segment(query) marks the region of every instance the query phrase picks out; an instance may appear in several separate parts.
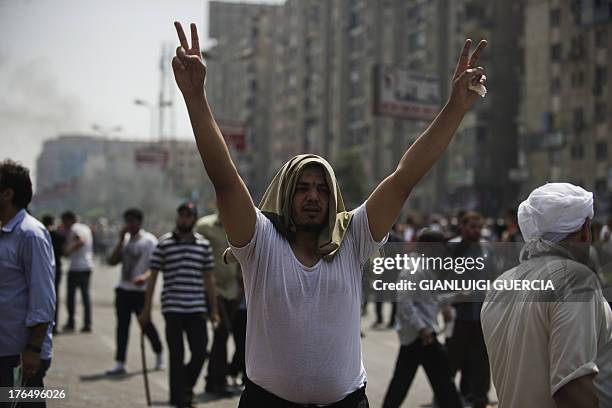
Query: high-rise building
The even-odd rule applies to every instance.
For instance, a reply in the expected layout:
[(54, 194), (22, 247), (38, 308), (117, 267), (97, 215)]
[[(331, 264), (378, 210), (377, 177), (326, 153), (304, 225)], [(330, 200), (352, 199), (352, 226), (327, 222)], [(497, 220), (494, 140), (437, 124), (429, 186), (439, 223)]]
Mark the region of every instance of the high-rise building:
[(518, 185), (510, 170), (516, 168), (518, 123), (518, 91), (523, 69), (521, 42), (523, 26), (523, 1), (510, 2), (477, 0), (460, 0), (449, 2), (450, 8), (448, 75), (452, 75), (461, 49), (466, 38), (472, 38), (474, 47), (483, 38), (490, 44), (482, 53), (478, 64), (486, 68), (488, 81), (492, 90), (484, 99), (477, 101), (470, 112), (465, 117), (448, 151), (447, 186), (449, 193), (446, 200), (453, 210), (464, 209), (474, 209), (490, 216), (496, 216), (506, 208), (515, 205)]
[[(486, 67), (495, 90), (478, 103), (465, 119), (449, 150), (412, 193), (408, 206), (423, 211), (446, 211), (461, 208), (476, 209), (492, 215), (515, 202), (517, 190), (517, 127), (519, 86), (523, 63), (521, 46), (523, 13), (522, 2), (490, 2), (483, 0), (380, 0), (288, 0), (281, 6), (211, 2), (211, 37), (219, 39), (214, 51), (244, 56), (238, 65), (245, 70), (232, 84), (219, 84), (215, 78), (207, 86), (217, 117), (248, 118), (250, 113), (237, 111), (225, 98), (252, 98), (250, 114), (266, 120), (254, 139), (266, 144), (249, 153), (257, 163), (257, 173), (266, 175), (254, 183), (257, 192), (286, 160), (297, 153), (315, 153), (326, 157), (334, 166), (352, 205), (357, 204), (385, 177), (393, 171), (406, 150), (426, 127), (429, 121), (382, 116), (375, 113), (374, 69), (381, 65), (436, 75), (439, 81), (440, 104), (445, 102), (450, 92), (450, 80), (464, 40), (469, 36), (477, 43), (481, 38), (487, 38), (492, 46), (482, 54), (481, 64)], [(249, 84), (240, 83), (250, 75), (245, 69), (252, 65), (251, 78), (262, 72), (272, 73), (264, 80)], [(267, 44), (253, 53), (240, 53), (237, 44)], [(238, 67), (224, 66), (224, 75)], [(253, 38), (253, 29), (259, 34), (256, 42)], [(215, 62), (211, 58), (211, 76)]]
[(521, 141), (519, 173), (523, 176), (522, 197), (544, 182), (567, 181), (580, 185), (595, 193), (596, 213), (602, 216), (611, 214), (612, 186), (612, 138), (610, 134), (612, 127), (612, 94), (610, 90), (612, 58), (609, 48), (612, 43), (612, 4), (608, 1), (593, 1), (527, 0), (525, 12), (525, 66), (524, 81), (521, 94)]
[(215, 46), (205, 52), (208, 67), (206, 89), (208, 98), (216, 118), (223, 132), (227, 126), (239, 126), (246, 130), (246, 141), (241, 149), (234, 149), (230, 142), (230, 150), (241, 174), (256, 200), (262, 196), (270, 176), (269, 163), (273, 161), (271, 129), (271, 110), (274, 75), (275, 56), (272, 42), (274, 26), (273, 19), (274, 13), (282, 7), (273, 5), (245, 3), (234, 3), (211, 1), (209, 11), (209, 37), (216, 41)]

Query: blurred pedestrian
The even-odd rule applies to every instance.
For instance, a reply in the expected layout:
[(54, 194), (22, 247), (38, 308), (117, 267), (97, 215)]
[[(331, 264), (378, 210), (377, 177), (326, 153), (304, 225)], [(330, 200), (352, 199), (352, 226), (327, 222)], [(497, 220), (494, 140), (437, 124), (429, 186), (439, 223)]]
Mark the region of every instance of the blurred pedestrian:
[(55, 336), (58, 332), (57, 328), (59, 315), (59, 292), (62, 274), (62, 258), (63, 250), (66, 240), (65, 234), (55, 227), (55, 221), (52, 215), (46, 214), (41, 219), (42, 223), (49, 232), (51, 239), (54, 254), (55, 266), (55, 291), (56, 295), (55, 314), (53, 329), (53, 333)]
[[(120, 230), (118, 242), (108, 260), (109, 265), (116, 265), (121, 263), (121, 273), (119, 282), (115, 289), (115, 304), (117, 320), (116, 335), (116, 346), (115, 367), (107, 372), (108, 375), (121, 375), (126, 373), (125, 365), (131, 318), (132, 313), (138, 317), (144, 309), (146, 284), (150, 275), (149, 268), (150, 260), (158, 242), (155, 236), (142, 228), (143, 219), (144, 217), (142, 211), (136, 208), (130, 208), (123, 213), (124, 225)], [(156, 355), (155, 370), (163, 369), (162, 345), (157, 330), (150, 320), (142, 329), (149, 340)]]
[[(475, 293), (470, 295), (460, 302), (454, 304), (455, 312), (455, 318), (452, 336), (447, 340), (447, 344), (452, 376), (461, 370), (462, 393), (463, 397), (473, 404), (473, 408), (485, 408), (488, 403), (488, 392), (490, 388), (490, 372), (487, 352), (480, 324), (480, 311), (483, 302)], [(450, 249), (454, 258), (469, 258), (473, 259), (482, 258), (486, 261), (483, 270), (473, 269), (468, 274), (456, 273), (454, 278), (464, 277), (471, 280), (486, 280), (495, 278), (496, 274), (490, 253), (490, 246), (481, 236), (484, 218), (478, 213), (473, 211), (467, 211), (460, 221), (460, 236), (450, 240)]]
[[(193, 388), (198, 378), (206, 358), (206, 350), (208, 339), (205, 314), (209, 313), (213, 324), (217, 324), (219, 319), (213, 270), (214, 260), (209, 241), (193, 231), (197, 218), (197, 210), (194, 203), (189, 202), (178, 207), (175, 230), (160, 237), (158, 244), (152, 256), (150, 264), (150, 275), (147, 287), (145, 305), (140, 321), (142, 327), (146, 327), (151, 320), (151, 310), (154, 291), (158, 273), (162, 272), (164, 279), (162, 293), (162, 311), (166, 324), (165, 330), (169, 359), (170, 404), (179, 407), (190, 407), (193, 402)], [(186, 336), (191, 354), (188, 364), (184, 364), (184, 340)]]
[(217, 214), (210, 214), (198, 220), (195, 230), (210, 241), (214, 257), (214, 270), (220, 321), (214, 331), (207, 371), (205, 392), (221, 396), (229, 396), (234, 394), (228, 388), (227, 377), (229, 370), (227, 351), (227, 342), (232, 329), (232, 322), (239, 306), (237, 278), (238, 274), (238, 264), (227, 264), (223, 262), (223, 254), (227, 246), (226, 234), (220, 219)]
[[(444, 408), (458, 408), (462, 407), (455, 385), (452, 379), (448, 357), (445, 348), (437, 341), (437, 335), (441, 332), (438, 323), (438, 315), (442, 308), (449, 307), (433, 292), (426, 297), (416, 295), (407, 291), (397, 291), (398, 315), (398, 332), (401, 345), (392, 378), (384, 397), (383, 408), (396, 408), (400, 407), (408, 392), (419, 366), (423, 366), (439, 407)], [(442, 233), (431, 230), (425, 230), (419, 234), (417, 239), (416, 254), (431, 257), (445, 257), (445, 248), (442, 243), (446, 241), (445, 237)], [(428, 270), (422, 267), (415, 271), (404, 270), (400, 274), (399, 280), (409, 280), (415, 282), (428, 279), (433, 280), (440, 278), (436, 270)]]
[(71, 332), (75, 330), (75, 300), (76, 290), (80, 289), (83, 306), (83, 326), (80, 332), (87, 333), (92, 331), (92, 316), (90, 294), (90, 280), (93, 267), (93, 238), (91, 230), (88, 226), (83, 223), (77, 222), (77, 217), (75, 213), (71, 211), (66, 211), (61, 216), (62, 223), (67, 233), (66, 243), (64, 249), (64, 253), (69, 259), (68, 277), (67, 298), (68, 320), (63, 329), (64, 332)]

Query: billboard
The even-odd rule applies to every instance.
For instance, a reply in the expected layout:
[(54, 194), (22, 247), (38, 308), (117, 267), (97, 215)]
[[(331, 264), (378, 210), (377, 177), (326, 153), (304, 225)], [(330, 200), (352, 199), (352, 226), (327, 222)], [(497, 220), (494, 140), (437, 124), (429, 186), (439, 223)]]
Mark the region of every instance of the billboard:
[(439, 80), (437, 75), (413, 71), (386, 65), (379, 65), (374, 67), (373, 75), (374, 93), (374, 104), (373, 109), (375, 114), (415, 120), (429, 120), (434, 118), (440, 109), (440, 97)]
[(169, 158), (169, 152), (165, 149), (158, 146), (152, 145), (136, 149), (134, 154), (135, 162), (139, 165), (152, 165), (157, 166), (160, 168), (165, 168), (168, 162)]

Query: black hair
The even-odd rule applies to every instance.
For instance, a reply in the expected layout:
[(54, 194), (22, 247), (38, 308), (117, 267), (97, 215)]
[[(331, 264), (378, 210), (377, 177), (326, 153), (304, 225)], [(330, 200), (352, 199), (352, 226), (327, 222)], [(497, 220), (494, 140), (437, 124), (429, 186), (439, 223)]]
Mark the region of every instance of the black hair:
[(54, 218), (53, 216), (49, 214), (46, 214), (41, 217), (41, 221), (44, 226), (47, 227), (54, 224)]
[(137, 219), (141, 224), (144, 218), (143, 213), (140, 209), (136, 208), (128, 208), (123, 214), (123, 218), (125, 219), (129, 217)]
[(13, 190), (12, 204), (21, 209), (27, 208), (32, 199), (33, 194), (32, 185), (28, 169), (20, 164), (9, 159), (7, 159), (0, 163), (0, 192), (9, 189)]
[(76, 222), (77, 218), (74, 212), (70, 211), (65, 211), (65, 212), (61, 214), (61, 217), (62, 221)]

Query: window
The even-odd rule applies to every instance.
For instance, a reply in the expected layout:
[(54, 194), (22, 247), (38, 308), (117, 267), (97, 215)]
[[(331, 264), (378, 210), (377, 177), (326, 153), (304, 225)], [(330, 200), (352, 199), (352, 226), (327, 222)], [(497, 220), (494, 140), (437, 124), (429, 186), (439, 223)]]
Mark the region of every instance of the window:
[(556, 150), (550, 150), (549, 153), (549, 164), (551, 165), (555, 165), (560, 163), (561, 161), (561, 155), (560, 151)]
[(584, 129), (585, 125), (584, 111), (581, 107), (579, 108), (575, 108), (573, 112), (573, 127), (575, 131), (580, 131)]
[(595, 85), (598, 86), (602, 86), (606, 84), (607, 82), (607, 67), (605, 66), (597, 66), (595, 69), (595, 75), (594, 73), (595, 81)]
[(607, 151), (607, 143), (605, 142), (599, 142), (595, 144), (595, 157), (597, 161), (604, 161), (608, 158)]
[(584, 72), (581, 70), (573, 73), (571, 77), (571, 86), (575, 88), (583, 86), (585, 81)]
[(541, 125), (542, 131), (547, 132), (551, 132), (554, 128), (555, 117), (553, 113), (551, 112), (543, 112), (541, 115)]
[(424, 19), (424, 10), (423, 8), (424, 4), (418, 4), (420, 5), (413, 6), (407, 9), (407, 18), (412, 22), (418, 22)]
[(595, 193), (598, 195), (602, 195), (606, 193), (607, 189), (607, 180), (602, 178), (595, 180)]
[(550, 87), (550, 91), (551, 95), (559, 95), (561, 92), (561, 79), (559, 78), (554, 78), (551, 82)]
[(577, 35), (571, 39), (571, 43), (569, 55), (572, 60), (577, 60), (582, 58), (585, 54), (585, 50), (584, 37), (581, 35)]
[(582, 0), (572, 0), (571, 4), (570, 5), (570, 10), (572, 15), (573, 21), (575, 25), (579, 25), (581, 24), (582, 4), (581, 6)]
[(409, 34), (408, 40), (409, 48), (410, 51), (414, 51), (419, 49), (425, 46), (426, 40), (425, 32), (419, 31)]
[(595, 46), (598, 48), (606, 48), (607, 46), (607, 32), (606, 28), (602, 28), (595, 31)]
[(550, 23), (551, 27), (557, 27), (560, 25), (561, 15), (561, 11), (558, 7), (554, 9), (550, 10)]
[(562, 57), (562, 45), (558, 43), (556, 44), (551, 45), (550, 52), (551, 59), (553, 62), (557, 62), (561, 61)]
[(607, 118), (607, 106), (605, 102), (597, 102), (595, 103), (594, 112), (594, 119), (596, 123), (601, 123), (606, 122)]
[(584, 155), (584, 148), (582, 144), (573, 144), (571, 148), (571, 155), (572, 159), (576, 160), (578, 159), (582, 159)]

